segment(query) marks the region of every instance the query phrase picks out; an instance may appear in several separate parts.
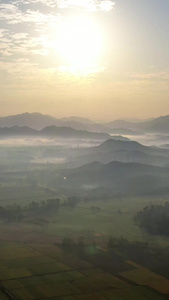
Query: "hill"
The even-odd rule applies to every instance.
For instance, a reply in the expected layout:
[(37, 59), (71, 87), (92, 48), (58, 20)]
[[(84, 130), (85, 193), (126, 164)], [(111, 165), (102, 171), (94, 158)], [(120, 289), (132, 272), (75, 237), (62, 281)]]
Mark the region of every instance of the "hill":
[(134, 136), (137, 135), (141, 135), (144, 133), (139, 131), (134, 130), (136, 131), (126, 128), (116, 128), (108, 129), (110, 128), (105, 128), (105, 132), (107, 132), (113, 134), (128, 135)]
[(165, 157), (169, 157), (169, 153), (168, 149), (166, 149), (150, 146), (146, 146), (139, 143), (138, 142), (129, 140), (130, 141), (123, 141), (119, 140), (109, 139), (98, 146), (90, 148), (88, 148), (89, 152), (102, 152), (121, 151), (119, 150), (126, 151), (138, 151), (146, 153), (151, 155), (155, 155), (159, 156), (160, 155)]
[(169, 130), (169, 115), (165, 115), (167, 116), (162, 116), (146, 122), (142, 123), (141, 126), (142, 127), (144, 131), (151, 132), (164, 133), (168, 134)]
[(110, 135), (106, 133), (89, 132), (87, 131), (78, 130), (68, 127), (64, 127), (50, 126), (46, 127), (41, 130), (36, 130), (25, 126), (23, 127), (15, 126), (13, 127), (8, 127), (0, 128), (0, 136), (7, 137), (14, 137), (21, 136), (25, 137), (29, 136), (38, 137), (50, 137), (55, 138), (53, 137), (68, 138), (88, 139), (92, 139), (105, 140), (110, 137)]
[(127, 162), (132, 162), (157, 166), (163, 166), (161, 167), (169, 166), (169, 157), (166, 157), (148, 154), (138, 150), (134, 151), (116, 150), (118, 151), (104, 152), (95, 152), (78, 156), (71, 165), (77, 166), (83, 164), (92, 162), (96, 160), (101, 163), (108, 163), (112, 161)]
[(9, 127), (18, 126), (23, 127), (25, 126), (39, 130), (43, 129), (45, 127), (54, 125), (57, 126), (62, 126), (71, 127), (78, 130), (86, 130), (90, 129), (88, 125), (95, 123), (90, 120), (78, 117), (74, 117), (58, 119), (49, 115), (45, 115), (40, 113), (34, 112), (36, 113), (25, 113), (14, 115), (4, 117), (0, 117), (0, 127)]
[(87, 148), (83, 149), (74, 149), (72, 155), (74, 157), (73, 161), (69, 162), (69, 166), (77, 166), (95, 161), (96, 160), (102, 163), (108, 163), (112, 161), (127, 162), (132, 162), (164, 167), (169, 165), (169, 149), (163, 149), (156, 147), (145, 146), (135, 141), (126, 140), (117, 140), (112, 137), (112, 139), (107, 140), (99, 145), (97, 146)]
[[(59, 177), (56, 181), (57, 187), (67, 190), (73, 188), (74, 193), (87, 194), (91, 192), (96, 194), (104, 191), (108, 194), (113, 195), (117, 194), (126, 195), (163, 195), (168, 194), (169, 190), (169, 168), (165, 168), (148, 165), (144, 164), (134, 163), (126, 163), (113, 161), (107, 164), (102, 164), (97, 162), (93, 162), (74, 169), (69, 169), (62, 171), (63, 175)], [(61, 178), (66, 177), (66, 181)]]
[(34, 129), (30, 128), (26, 126), (21, 127), (17, 126), (12, 126), (14, 127), (6, 127), (0, 128), (0, 136), (8, 137), (11, 136), (32, 136), (37, 135), (37, 131)]
[(91, 132), (83, 130), (78, 130), (68, 127), (63, 127), (49, 126), (47, 127), (46, 127), (40, 131), (39, 132), (40, 135), (48, 136), (59, 136), (68, 138), (70, 137), (74, 138), (87, 139), (87, 138), (94, 139), (103, 139), (103, 140), (107, 138), (107, 137), (111, 137), (106, 133), (103, 133)]
[(100, 145), (92, 148), (95, 148), (92, 150), (103, 151), (113, 151), (122, 149), (125, 150), (133, 150), (131, 151), (137, 150), (141, 150), (149, 148), (145, 146), (144, 146), (139, 143), (135, 141), (124, 141), (118, 140), (110, 139), (104, 142)]
[(35, 129), (40, 130), (48, 126), (69, 127), (79, 130), (84, 130), (96, 132), (104, 132), (114, 134), (133, 135), (137, 135), (142, 134), (147, 132), (156, 133), (160, 133), (167, 134), (169, 130), (169, 115), (163, 116), (156, 118), (148, 120), (143, 121), (139, 121), (117, 120), (105, 123), (97, 123), (89, 119), (75, 116), (58, 119), (49, 115), (42, 114), (37, 112), (31, 113), (26, 112), (21, 114), (8, 116), (4, 117), (0, 117), (0, 127), (12, 127), (17, 126), (22, 127), (26, 126)]
[(46, 126), (53, 125), (57, 125), (58, 121), (55, 118), (48, 115), (43, 115), (39, 113), (23, 113), (21, 114), (8, 116), (6, 117), (0, 117), (0, 127), (11, 127), (16, 126), (23, 127), (25, 126), (36, 129), (41, 129), (45, 127)]
[(105, 124), (108, 127), (112, 129), (119, 128), (131, 129), (131, 130), (135, 129), (135, 127), (137, 123), (138, 122), (134, 122), (123, 120), (118, 119), (113, 121), (112, 121)]
[[(111, 122), (104, 124), (108, 127), (112, 129), (122, 128), (138, 132), (143, 132), (162, 133), (167, 134), (169, 130), (169, 115), (165, 115), (167, 116), (162, 116), (148, 120), (140, 122), (134, 122), (122, 120), (115, 120)], [(123, 134), (119, 131), (119, 134)]]

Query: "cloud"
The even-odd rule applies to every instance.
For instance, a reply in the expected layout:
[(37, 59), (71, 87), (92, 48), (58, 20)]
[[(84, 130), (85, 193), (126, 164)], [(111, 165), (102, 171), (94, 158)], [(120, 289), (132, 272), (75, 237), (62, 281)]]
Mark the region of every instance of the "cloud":
[(5, 59), (6, 57), (13, 56), (17, 57), (24, 56), (30, 56), (31, 54), (46, 55), (49, 53), (48, 38), (48, 36), (42, 34), (37, 37), (34, 37), (30, 35), (26, 32), (13, 33), (7, 30), (1, 30), (0, 33), (0, 52), (1, 56)]
[(18, 74), (22, 73), (23, 75), (23, 69), (28, 70), (32, 68), (32, 66), (37, 66), (37, 64), (33, 64), (29, 62), (29, 59), (25, 58), (26, 59), (20, 58), (22, 59), (13, 60), (12, 62), (12, 60), (8, 62), (2, 62), (1, 60), (0, 65), (0, 70), (3, 71), (7, 71), (11, 74), (15, 73), (17, 72)]
[(8, 23), (15, 24), (18, 19), (18, 18), (22, 18), (22, 13), (20, 12), (19, 11), (16, 5), (12, 4), (0, 4), (0, 20), (1, 20), (5, 21), (4, 20)]
[(115, 4), (113, 1), (109, 0), (58, 0), (57, 3), (58, 7), (63, 9), (64, 8), (69, 8), (80, 7), (85, 9), (89, 11), (96, 11), (100, 10), (107, 11), (111, 10), (114, 6)]
[(46, 14), (39, 12), (41, 11), (36, 11), (29, 9), (28, 8), (25, 12), (20, 9), (19, 8), (16, 4), (0, 4), (0, 19), (1, 21), (5, 21), (8, 24), (28, 23), (33, 23), (39, 25), (44, 25), (48, 23), (49, 22), (54, 22), (58, 16), (58, 14)]
[(0, 38), (3, 38), (7, 31), (8, 33), (8, 30), (6, 29), (2, 29), (4, 28), (0, 29)]
[(36, 3), (40, 3), (46, 6), (53, 8), (57, 7), (61, 9), (69, 8), (73, 8), (78, 7), (82, 8), (88, 11), (108, 11), (112, 10), (115, 4), (114, 1), (110, 0), (25, 0), (23, 4), (23, 0), (16, 0), (15, 3), (18, 4), (22, 4), (26, 5)]
[(150, 81), (168, 81), (169, 79), (169, 70), (167, 69), (168, 70), (157, 71), (153, 70), (150, 72), (134, 73), (130, 75), (131, 78), (135, 80), (138, 80), (143, 81), (141, 80)]
[[(67, 9), (79, 8), (88, 12), (103, 11), (108, 11), (112, 9), (114, 5), (114, 1), (109, 0), (33, 0), (0, 0), (0, 22), (1, 26), (0, 33), (0, 55), (1, 59), (0, 70), (6, 77), (18, 78), (22, 79), (27, 77), (34, 82), (34, 78), (49, 76), (49, 83), (51, 79), (51, 66), (56, 73), (57, 74), (53, 75), (56, 80), (56, 76), (61, 76), (65, 72), (73, 74), (75, 70), (66, 70), (67, 66), (62, 67), (63, 62), (59, 55), (56, 60), (57, 53), (53, 47), (53, 38), (54, 40), (58, 29), (57, 25), (67, 18)], [(102, 68), (98, 66), (92, 66), (87, 72), (87, 74), (100, 72)], [(83, 77), (86, 74), (79, 74)], [(4, 75), (2, 75), (2, 80), (3, 82)], [(46, 55), (45, 59), (41, 58)], [(49, 75), (47, 70), (50, 70)]]
[[(49, 36), (47, 33), (49, 28), (56, 24), (58, 20), (60, 20), (61, 16), (57, 14), (51, 13), (46, 14), (39, 11), (28, 9), (23, 11), (19, 8), (18, 1), (13, 1), (13, 3), (0, 3), (0, 19), (1, 23), (0, 36), (0, 54), (4, 59), (10, 56), (38, 54), (43, 55), (47, 55), (49, 52), (49, 41), (48, 43)], [(15, 27), (21, 24), (22, 22), (25, 26)]]

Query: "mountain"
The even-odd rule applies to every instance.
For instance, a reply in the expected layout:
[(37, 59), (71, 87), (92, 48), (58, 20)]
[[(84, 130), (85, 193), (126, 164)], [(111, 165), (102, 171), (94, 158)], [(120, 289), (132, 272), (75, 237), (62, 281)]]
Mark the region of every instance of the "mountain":
[[(33, 113), (29, 113), (27, 112), (21, 114), (8, 116), (6, 117), (0, 117), (0, 127), (12, 127), (17, 126), (22, 127), (26, 126), (35, 129), (40, 130), (48, 126), (52, 126), (52, 125), (60, 127), (70, 127), (79, 130), (84, 130), (96, 132), (104, 132), (113, 134), (126, 134), (131, 135), (140, 134), (137, 132), (135, 132), (131, 130), (127, 129), (128, 127), (121, 128), (117, 128), (113, 131), (111, 127), (108, 126), (109, 122), (108, 124), (102, 124), (96, 123), (93, 121), (89, 119), (75, 116), (58, 119), (49, 115), (45, 115), (37, 112)], [(124, 125), (129, 123), (126, 121), (122, 121), (123, 126)], [(133, 122), (128, 122), (131, 123)]]
[(25, 126), (39, 130), (43, 129), (45, 127), (54, 125), (56, 126), (60, 126), (71, 127), (78, 130), (88, 130), (91, 124), (94, 124), (94, 122), (88, 119), (77, 117), (73, 117), (58, 119), (54, 117), (35, 112), (36, 113), (23, 113), (21, 114), (4, 117), (0, 117), (0, 127), (9, 127), (18, 126), (22, 127)]
[(144, 153), (156, 156), (169, 157), (169, 151), (168, 149), (158, 148), (159, 147), (146, 146), (139, 143), (138, 142), (129, 140), (130, 141), (123, 141), (110, 139), (97, 146), (88, 148), (88, 153), (93, 152), (102, 152), (121, 151), (125, 151), (132, 152), (137, 151), (144, 152)]
[(131, 162), (144, 164), (158, 166), (162, 167), (169, 166), (169, 157), (157, 156), (145, 153), (141, 151), (136, 151), (116, 150), (118, 151), (104, 152), (95, 152), (87, 154), (81, 155), (75, 158), (73, 163), (70, 163), (71, 166), (76, 166), (84, 164), (90, 163), (96, 160), (101, 163), (108, 163), (112, 161), (125, 162)]
[(21, 127), (17, 126), (12, 126), (14, 127), (6, 127), (0, 128), (0, 136), (6, 137), (13, 136), (33, 136), (37, 135), (37, 131), (34, 129), (30, 128), (26, 126)]
[(116, 181), (118, 177), (122, 179), (123, 178), (125, 177), (126, 179), (130, 177), (134, 177), (141, 174), (154, 174), (159, 172), (164, 171), (164, 169), (158, 167), (147, 165), (135, 163), (125, 163), (113, 161), (109, 163), (105, 164), (100, 163), (96, 161), (95, 162), (89, 163), (74, 169), (70, 169), (66, 171), (64, 171), (64, 174), (66, 174), (67, 182), (72, 182), (74, 181), (81, 184), (86, 184), (90, 182), (92, 184), (98, 184), (109, 183), (113, 181)]
[[(28, 113), (23, 113), (21, 114), (4, 117), (0, 117), (0, 127), (11, 127), (18, 126), (22, 127), (26, 126), (35, 129), (40, 130), (48, 126), (69, 127), (79, 130), (83, 130), (100, 132), (104, 132), (104, 125), (100, 125), (88, 119), (74, 116), (65, 118), (58, 119), (49, 115), (45, 115), (40, 113), (34, 112), (36, 113), (30, 113), (26, 112)], [(105, 130), (106, 133), (109, 130)]]
[[(149, 119), (144, 121), (140, 121), (134, 120), (136, 121), (122, 120), (120, 119), (116, 120), (106, 123), (102, 124), (103, 128), (104, 126), (104, 131), (112, 134), (115, 133), (121, 134), (125, 134), (125, 130), (127, 135), (137, 135), (145, 133), (156, 133), (167, 134), (169, 131), (169, 115), (165, 115), (167, 116), (161, 116), (157, 118)], [(99, 127), (99, 124), (94, 125)], [(101, 127), (101, 123), (100, 126)]]
[(94, 146), (92, 150), (97, 151), (107, 152), (120, 150), (120, 149), (129, 151), (130, 150), (134, 151), (135, 150), (144, 150), (148, 148), (147, 146), (142, 145), (139, 143), (135, 141), (123, 141), (119, 140), (109, 139), (101, 144), (101, 145), (95, 147)]
[(162, 116), (149, 121), (145, 122), (142, 123), (140, 128), (144, 128), (142, 129), (147, 132), (159, 133), (163, 133), (168, 134), (169, 130), (169, 115), (165, 115), (167, 116)]
[(106, 133), (89, 132), (87, 131), (78, 130), (68, 127), (64, 127), (50, 126), (46, 127), (41, 130), (36, 130), (25, 126), (23, 127), (15, 126), (13, 127), (6, 127), (0, 128), (0, 136), (3, 137), (14, 137), (21, 136), (25, 137), (29, 136), (38, 137), (57, 138), (55, 137), (66, 138), (89, 139), (92, 139), (105, 140), (111, 136)]
[(137, 128), (137, 124), (140, 124), (140, 122), (134, 122), (130, 121), (124, 120), (117, 119), (119, 120), (116, 120), (109, 122), (105, 124), (104, 125), (112, 129), (120, 128), (134, 130)]
[(110, 129), (108, 128), (106, 129), (105, 127), (105, 132), (107, 132), (113, 134), (128, 135), (134, 136), (137, 135), (142, 135), (143, 133), (144, 132), (136, 131), (126, 128), (114, 128)]
[(89, 131), (90, 130), (90, 126), (83, 124), (79, 122), (71, 120), (69, 121), (64, 120), (66, 121), (59, 120), (58, 123), (59, 125), (58, 126), (66, 127), (70, 127), (77, 130), (85, 130)]
[(163, 116), (157, 118), (151, 119), (144, 121), (138, 121), (120, 120), (116, 120), (106, 123), (96, 123), (90, 119), (73, 116), (74, 117), (70, 117), (58, 119), (54, 117), (35, 112), (36, 113), (25, 113), (4, 117), (0, 117), (0, 127), (12, 127), (17, 126), (22, 127), (26, 126), (35, 129), (40, 130), (48, 126), (69, 127), (79, 130), (83, 130), (97, 132), (104, 132), (112, 134), (135, 135), (146, 133), (156, 133), (167, 134), (169, 131), (169, 115)]
[(124, 141), (130, 141), (130, 139), (121, 135), (111, 135), (111, 139), (115, 140)]
[(90, 195), (90, 192), (96, 194), (105, 192), (112, 195), (132, 195), (164, 195), (169, 192), (169, 168), (165, 168), (148, 165), (144, 164), (134, 163), (125, 163), (113, 161), (107, 164), (98, 163), (96, 161), (77, 168), (71, 169), (66, 169), (61, 171), (60, 175), (56, 181), (56, 185), (61, 188), (68, 190), (73, 186), (73, 192), (79, 194)]
[(91, 139), (99, 139), (103, 140), (110, 136), (110, 135), (106, 133), (102, 133), (92, 132), (82, 130), (78, 130), (68, 127), (63, 127), (49, 126), (47, 127), (46, 127), (40, 131), (39, 132), (40, 135), (48, 136), (59, 136), (68, 138), (68, 137), (84, 139), (90, 138)]
[(167, 116), (161, 116), (157, 118), (155, 118), (140, 122), (134, 122), (123, 120), (117, 120), (104, 124), (105, 125), (110, 128), (112, 129), (123, 128), (135, 131), (142, 132), (160, 133), (167, 134), (169, 131), (169, 115), (165, 115)]
[(96, 160), (101, 163), (108, 163), (112, 161), (127, 162), (132, 162), (164, 167), (165, 166), (169, 166), (169, 150), (155, 147), (145, 146), (135, 141), (114, 140), (112, 136), (112, 139), (107, 140), (101, 144), (97, 146), (81, 149), (73, 149), (71, 159), (71, 163), (68, 159), (69, 165), (75, 167), (84, 164), (92, 162)]
[(72, 117), (66, 117), (61, 119), (61, 121), (63, 120), (65, 122), (69, 122), (73, 121), (76, 122), (83, 124), (87, 124), (85, 125), (90, 124), (95, 124), (95, 122), (87, 118), (85, 118), (74, 116), (70, 116)]
[(41, 129), (45, 127), (46, 126), (53, 125), (57, 125), (58, 121), (53, 117), (47, 115), (43, 115), (39, 113), (25, 113), (21, 114), (4, 117), (0, 117), (0, 127), (9, 127), (18, 126), (23, 127), (25, 126), (36, 129)]

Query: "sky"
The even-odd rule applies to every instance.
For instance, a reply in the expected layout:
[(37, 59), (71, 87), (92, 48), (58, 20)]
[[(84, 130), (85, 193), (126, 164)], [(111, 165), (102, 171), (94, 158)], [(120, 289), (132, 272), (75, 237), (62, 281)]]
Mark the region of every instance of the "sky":
[(169, 114), (169, 0), (163, 0), (21, 0), (0, 0), (0, 115), (4, 116), (27, 112), (38, 112), (51, 115), (59, 118), (75, 115), (92, 119), (108, 121), (120, 118), (135, 118), (144, 119)]

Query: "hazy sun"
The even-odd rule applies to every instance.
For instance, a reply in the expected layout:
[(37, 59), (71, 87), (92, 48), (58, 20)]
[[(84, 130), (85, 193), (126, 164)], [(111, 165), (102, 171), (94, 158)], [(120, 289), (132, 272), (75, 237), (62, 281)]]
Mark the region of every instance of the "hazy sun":
[(104, 41), (103, 35), (101, 30), (97, 24), (92, 20), (82, 16), (71, 18), (62, 21), (57, 30), (55, 39), (54, 46), (59, 55), (62, 59), (65, 65), (72, 70), (82, 71), (86, 72), (90, 69), (97, 65), (103, 51)]

